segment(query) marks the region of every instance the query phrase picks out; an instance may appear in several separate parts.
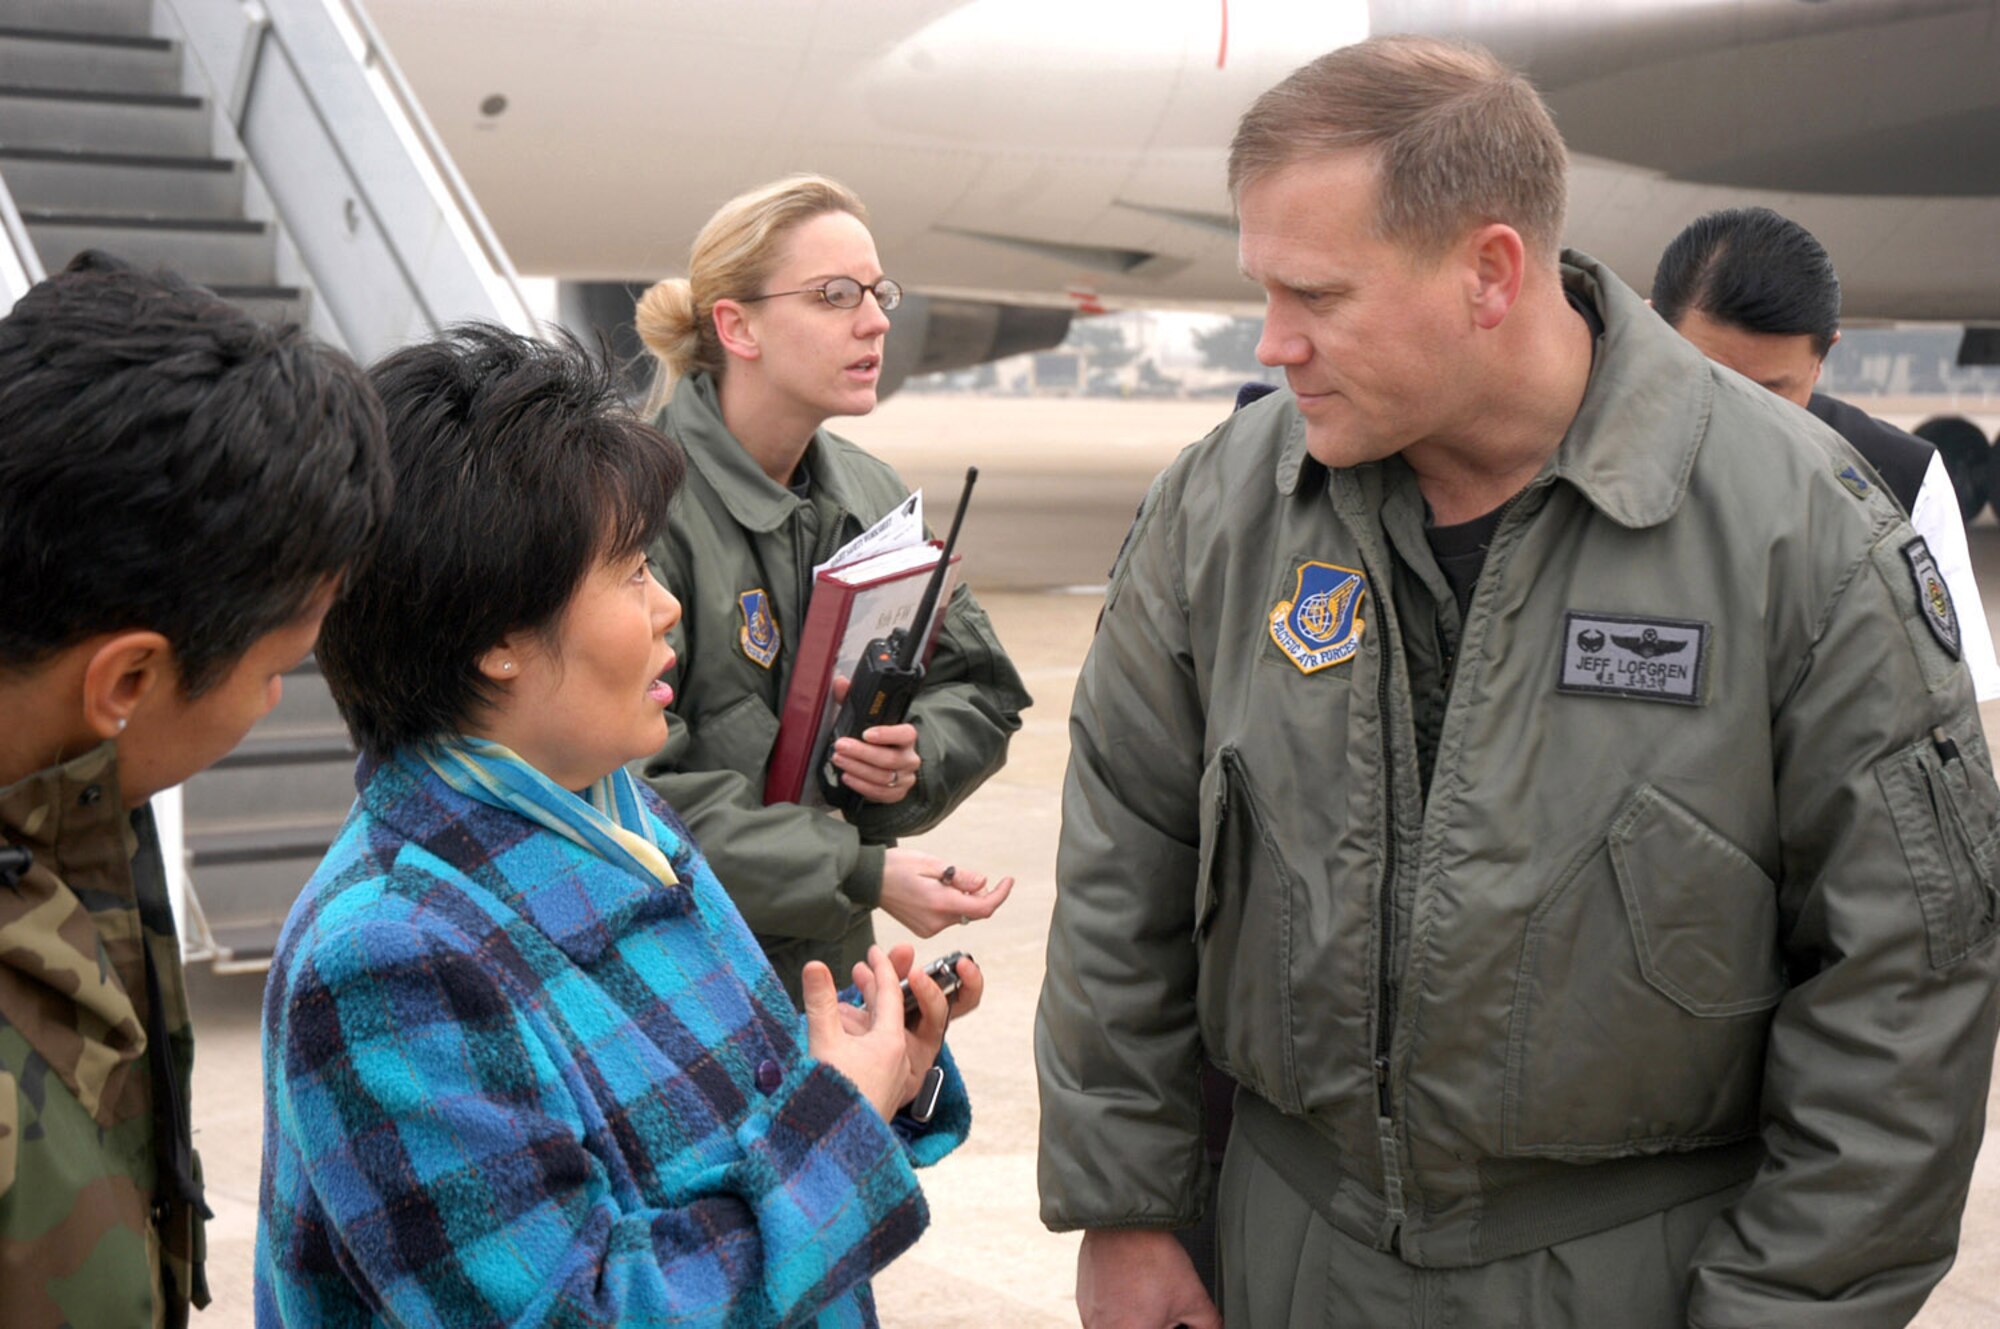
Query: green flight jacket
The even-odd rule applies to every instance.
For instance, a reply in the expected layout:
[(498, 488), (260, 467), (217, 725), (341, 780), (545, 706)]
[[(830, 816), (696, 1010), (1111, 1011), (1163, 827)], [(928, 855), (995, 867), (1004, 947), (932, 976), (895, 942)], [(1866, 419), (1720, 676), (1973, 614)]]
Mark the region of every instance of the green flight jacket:
[(1902, 1324), (1950, 1265), (1981, 1130), (1994, 1042), (2000, 800), (1945, 593), (1895, 503), (1846, 444), (1801, 411), (1703, 358), (1594, 261), (1570, 254), (1564, 279), (1605, 321), (1584, 402), (1552, 460), (1504, 513), (1459, 635), (1427, 793), (1420, 775), (1405, 644), (1424, 636), (1392, 591), (1399, 566), (1419, 570), (1437, 606), (1452, 599), (1425, 541), (1421, 498), (1401, 458), (1332, 472), (1309, 457), (1294, 400), (1283, 392), (1240, 412), (1162, 474), (1137, 519), (1075, 694), (1055, 908), (1037, 1028), (1042, 1216), (1054, 1229), (1186, 1226), (1205, 1204), (1197, 1061), (1205, 1053), (1317, 1143), (1314, 1201), (1339, 1229), (1420, 1267), (1464, 1267), (1546, 1246), (1731, 1186), (1747, 1186), (1707, 1231), (1690, 1268), (1690, 1323), (1710, 1329)]
[[(922, 765), (910, 794), (894, 805), (868, 805), (851, 818), (792, 804), (763, 805), (762, 790), (810, 590), (812, 567), (908, 497), (893, 468), (822, 429), (804, 454), (811, 496), (803, 500), (767, 477), (722, 422), (713, 379), (699, 373), (681, 382), (657, 423), (686, 449), (691, 465), (668, 528), (649, 553), (661, 580), (683, 603), (683, 618), (668, 636), (677, 661), (666, 677), (675, 691), (666, 745), (640, 772), (685, 821), (797, 1002), (801, 967), (811, 959), (824, 960), (841, 983), (873, 941), (872, 912), (880, 900), (885, 846), (934, 826), (1005, 762), (1008, 743), (1031, 699), (978, 604), (962, 583), (952, 596), (921, 691), (910, 709)], [(743, 593), (762, 590), (779, 630), (779, 648), (768, 668), (745, 652)]]
[(207, 1305), (199, 1163), (191, 1145), (187, 1110), (193, 1050), (183, 973), (159, 850), (149, 811), (128, 817), (120, 802), (114, 744), (0, 789), (0, 843), (31, 853), (33, 862), (11, 883), (0, 877), (0, 1323), (12, 1329), (66, 1326), (183, 1326), (193, 1306)]

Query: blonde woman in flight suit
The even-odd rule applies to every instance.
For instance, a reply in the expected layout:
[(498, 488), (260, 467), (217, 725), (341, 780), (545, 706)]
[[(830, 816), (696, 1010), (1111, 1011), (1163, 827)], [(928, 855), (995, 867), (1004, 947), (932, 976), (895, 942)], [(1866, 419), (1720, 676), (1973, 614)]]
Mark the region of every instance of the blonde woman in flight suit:
[(670, 637), (677, 661), (666, 677), (674, 689), (667, 745), (643, 766), (643, 775), (683, 815), (796, 1001), (802, 965), (818, 958), (843, 977), (867, 952), (878, 906), (921, 936), (988, 916), (1004, 902), (1013, 881), (896, 846), (896, 838), (932, 828), (1000, 766), (1029, 697), (983, 612), (963, 585), (952, 596), (924, 683), (905, 722), (839, 741), (833, 759), (861, 806), (840, 816), (793, 804), (763, 805), (762, 791), (816, 564), (897, 505), (909, 492), (890, 467), (821, 427), (832, 416), (868, 414), (876, 404), (886, 331), (901, 289), (883, 273), (859, 198), (830, 179), (797, 175), (727, 202), (696, 237), (686, 277), (657, 282), (636, 304), (636, 328), (657, 362), (656, 423), (688, 450), (691, 474), (667, 533), (650, 551), (662, 579), (682, 596), (686, 615)]

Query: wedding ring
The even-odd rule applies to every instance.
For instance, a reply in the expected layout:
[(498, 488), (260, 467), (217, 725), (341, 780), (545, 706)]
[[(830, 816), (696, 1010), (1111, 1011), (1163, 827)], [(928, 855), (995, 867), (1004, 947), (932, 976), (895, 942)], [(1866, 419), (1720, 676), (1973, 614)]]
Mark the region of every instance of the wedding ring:
[(962, 926), (968, 926), (972, 920), (969, 915), (961, 914), (959, 917), (959, 924)]
[(900, 772), (892, 771), (887, 782), (888, 787), (892, 788), (897, 786), (900, 778)]

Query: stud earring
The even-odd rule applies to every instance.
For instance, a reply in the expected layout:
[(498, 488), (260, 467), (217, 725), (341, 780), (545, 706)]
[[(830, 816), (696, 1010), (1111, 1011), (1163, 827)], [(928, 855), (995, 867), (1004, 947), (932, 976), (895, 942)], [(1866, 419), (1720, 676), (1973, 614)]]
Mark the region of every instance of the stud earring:
[(502, 662), (501, 668), (503, 672), (511, 672), (516, 667), (513, 661)]
[(125, 731), (128, 722), (126, 717), (121, 717), (116, 720), (115, 727), (116, 731), (121, 733)]

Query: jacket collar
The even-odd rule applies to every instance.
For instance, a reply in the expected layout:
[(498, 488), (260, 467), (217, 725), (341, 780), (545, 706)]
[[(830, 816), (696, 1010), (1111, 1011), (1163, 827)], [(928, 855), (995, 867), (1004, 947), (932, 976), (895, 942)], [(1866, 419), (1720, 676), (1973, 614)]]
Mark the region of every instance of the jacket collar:
[[(1685, 496), (1693, 463), (1708, 429), (1714, 380), (1705, 359), (1609, 270), (1577, 251), (1564, 251), (1562, 269), (1565, 289), (1597, 310), (1605, 326), (1583, 402), (1543, 475), (1566, 480), (1608, 517), (1627, 528), (1642, 529), (1668, 520)], [(1311, 473), (1325, 470), (1307, 452), (1303, 421), (1295, 409), (1288, 412), (1288, 432), (1281, 447), (1274, 478), (1280, 493), (1291, 496)], [(1358, 473), (1338, 488), (1364, 504)]]
[(356, 781), (361, 808), (405, 841), (422, 847), (503, 905), (525, 918), (573, 961), (590, 965), (644, 920), (686, 914), (691, 908), (692, 847), (680, 836), (669, 856), (683, 884), (667, 889), (509, 811), (469, 798), (442, 781), (421, 759), (399, 753), (381, 762), (364, 757), (357, 766)]
[[(762, 533), (777, 529), (797, 512), (803, 502), (787, 488), (771, 480), (729, 430), (721, 417), (717, 383), (704, 371), (681, 379), (660, 418), (660, 427), (681, 445), (703, 478), (715, 490), (732, 519), (745, 528)], [(828, 464), (830, 439), (823, 429), (816, 432), (803, 457), (815, 495), (824, 495), (844, 512), (854, 509), (836, 468)]]
[(35, 861), (18, 880), (0, 891), (0, 967), (18, 971), (18, 977), (0, 980), (0, 1021), (11, 1023), (39, 1052), (88, 1114), (106, 1127), (143, 1109), (147, 1082), (138, 1070), (147, 1042), (138, 996), (143, 992), (146, 944), (132, 866), (140, 839), (125, 813), (118, 785), (115, 742), (107, 742), (68, 762), (42, 770), (0, 790), (0, 838), (32, 852)]
[(1564, 251), (1563, 276), (1566, 289), (1595, 308), (1606, 325), (1583, 401), (1552, 463), (1553, 474), (1568, 481), (1608, 517), (1631, 530), (1662, 524), (1677, 510), (1686, 493), (1693, 464), (1708, 430), (1715, 382), (1707, 360), (1610, 271), (1580, 252)]
[(118, 781), (115, 743), (108, 741), (82, 755), (33, 774), (0, 791), (0, 835), (41, 857), (50, 856), (61, 862), (66, 873), (88, 868), (93, 875), (108, 866), (115, 869), (111, 876), (129, 880), (129, 864), (138, 842), (123, 808)]

